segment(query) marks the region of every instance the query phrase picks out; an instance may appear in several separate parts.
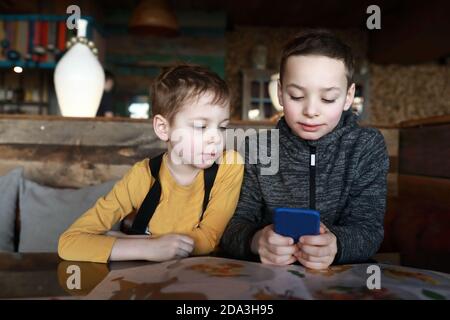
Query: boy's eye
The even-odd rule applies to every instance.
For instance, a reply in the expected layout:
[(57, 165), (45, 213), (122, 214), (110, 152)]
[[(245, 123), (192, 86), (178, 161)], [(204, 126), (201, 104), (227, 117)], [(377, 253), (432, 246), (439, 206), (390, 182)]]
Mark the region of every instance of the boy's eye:
[(334, 103), (335, 101), (336, 100), (322, 99), (323, 102), (328, 103)]
[(206, 127), (206, 125), (194, 125), (193, 127), (196, 129), (205, 129)]
[(224, 131), (228, 128), (226, 127), (219, 127), (219, 130)]
[(295, 101), (296, 101), (300, 100), (304, 98), (303, 96), (290, 96), (291, 99)]

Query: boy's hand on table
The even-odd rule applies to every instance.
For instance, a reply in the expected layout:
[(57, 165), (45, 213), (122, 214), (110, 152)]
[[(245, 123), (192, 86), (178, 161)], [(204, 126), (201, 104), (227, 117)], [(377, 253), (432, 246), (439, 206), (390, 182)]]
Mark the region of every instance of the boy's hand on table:
[(162, 236), (148, 239), (148, 243), (142, 248), (143, 252), (143, 256), (146, 257), (146, 260), (159, 262), (164, 261), (180, 258), (184, 258), (189, 256), (194, 248), (194, 240), (188, 236), (177, 234), (167, 234)]
[(259, 255), (262, 263), (266, 264), (283, 265), (290, 265), (298, 259), (294, 255), (298, 250), (292, 238), (282, 236), (274, 232), (273, 228), (273, 224), (271, 224), (258, 231), (252, 239), (251, 249), (254, 253)]
[(304, 266), (311, 269), (326, 269), (331, 265), (337, 252), (337, 241), (336, 237), (325, 225), (321, 223), (320, 230), (320, 235), (306, 236), (302, 236), (297, 244), (299, 250), (295, 255), (300, 263)]
[(190, 255), (194, 248), (194, 240), (188, 236), (177, 234), (168, 234), (161, 236), (155, 237), (148, 235), (127, 235), (120, 233), (112, 233), (108, 232), (107, 235), (115, 236), (117, 238), (113, 246), (110, 256), (110, 261), (139, 260), (143, 260), (159, 262), (186, 257)]

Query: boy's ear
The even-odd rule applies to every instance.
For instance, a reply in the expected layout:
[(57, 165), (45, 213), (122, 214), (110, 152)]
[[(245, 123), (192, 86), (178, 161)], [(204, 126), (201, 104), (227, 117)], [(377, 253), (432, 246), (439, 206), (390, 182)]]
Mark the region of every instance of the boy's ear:
[(355, 83), (352, 83), (352, 84), (347, 91), (346, 99), (345, 103), (344, 108), (345, 111), (349, 110), (353, 102), (355, 93)]
[(163, 141), (168, 141), (169, 139), (169, 128), (170, 130), (169, 122), (166, 118), (161, 115), (158, 114), (153, 117), (153, 128), (155, 132), (159, 139)]
[(282, 95), (282, 87), (280, 79), (278, 79), (277, 91), (279, 104), (282, 106), (284, 106)]

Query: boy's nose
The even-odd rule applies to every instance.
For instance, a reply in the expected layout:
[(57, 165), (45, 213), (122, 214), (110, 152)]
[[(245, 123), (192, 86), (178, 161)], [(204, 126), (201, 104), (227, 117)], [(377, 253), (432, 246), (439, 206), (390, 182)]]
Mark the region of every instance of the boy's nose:
[(220, 133), (219, 130), (215, 129), (209, 129), (207, 133), (207, 142), (211, 144), (217, 144), (221, 142), (221, 138), (222, 138)]
[(319, 111), (314, 102), (311, 101), (304, 105), (303, 112), (304, 115), (311, 118), (316, 116), (319, 115)]

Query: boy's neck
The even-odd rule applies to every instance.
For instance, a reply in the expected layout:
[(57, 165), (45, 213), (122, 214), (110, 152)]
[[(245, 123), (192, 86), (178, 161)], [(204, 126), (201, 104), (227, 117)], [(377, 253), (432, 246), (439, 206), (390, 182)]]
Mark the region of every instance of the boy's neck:
[(167, 163), (169, 171), (172, 176), (178, 184), (183, 186), (191, 184), (195, 179), (201, 169), (200, 169), (188, 164), (180, 164), (182, 160), (178, 158), (176, 159), (172, 159), (173, 156), (169, 149), (167, 156)]

